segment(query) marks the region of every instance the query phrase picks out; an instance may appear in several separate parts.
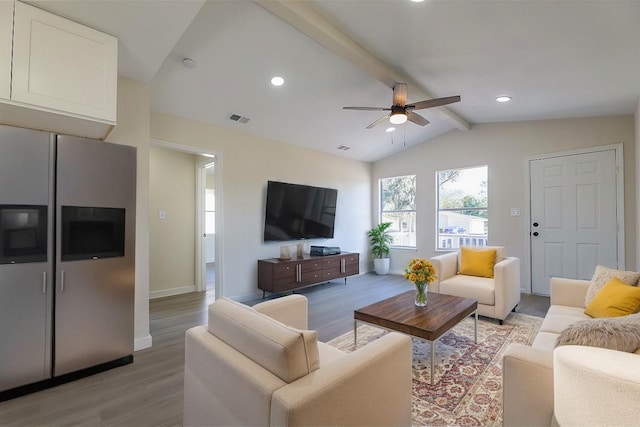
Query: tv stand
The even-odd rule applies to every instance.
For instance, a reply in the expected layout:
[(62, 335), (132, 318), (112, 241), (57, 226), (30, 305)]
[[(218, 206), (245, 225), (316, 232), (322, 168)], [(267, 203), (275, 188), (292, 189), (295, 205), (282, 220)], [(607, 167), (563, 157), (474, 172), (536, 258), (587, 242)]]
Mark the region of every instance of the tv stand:
[(338, 255), (316, 256), (306, 255), (300, 258), (293, 258), (289, 260), (283, 260), (276, 258), (258, 260), (258, 288), (263, 290), (263, 299), (266, 295), (266, 291), (276, 293), (289, 291), (340, 278), (344, 278), (346, 286), (346, 277), (359, 274), (359, 253), (352, 253), (344, 252)]

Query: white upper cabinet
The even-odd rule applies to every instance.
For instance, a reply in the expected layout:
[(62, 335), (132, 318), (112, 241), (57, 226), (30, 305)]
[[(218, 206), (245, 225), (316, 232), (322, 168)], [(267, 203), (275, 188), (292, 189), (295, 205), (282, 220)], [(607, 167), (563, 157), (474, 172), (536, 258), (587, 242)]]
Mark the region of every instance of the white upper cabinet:
[(117, 38), (21, 2), (0, 0), (0, 124), (9, 125), (97, 139), (104, 139), (116, 123), (117, 101), (117, 56), (118, 42)]
[(117, 69), (117, 38), (20, 2), (15, 2), (15, 9), (13, 44), (12, 100), (87, 117), (114, 124), (116, 119)]
[(13, 2), (0, 1), (0, 98), (6, 99), (10, 99), (11, 77), (11, 66), (12, 44), (13, 14)]

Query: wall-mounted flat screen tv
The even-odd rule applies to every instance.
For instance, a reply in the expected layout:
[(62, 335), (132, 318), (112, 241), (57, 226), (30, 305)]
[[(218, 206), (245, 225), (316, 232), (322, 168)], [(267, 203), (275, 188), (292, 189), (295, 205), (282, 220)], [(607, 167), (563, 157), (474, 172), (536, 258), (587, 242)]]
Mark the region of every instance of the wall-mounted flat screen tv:
[(267, 189), (264, 234), (264, 241), (285, 241), (320, 238), (333, 238), (336, 212), (337, 193), (336, 189), (286, 183), (268, 180)]

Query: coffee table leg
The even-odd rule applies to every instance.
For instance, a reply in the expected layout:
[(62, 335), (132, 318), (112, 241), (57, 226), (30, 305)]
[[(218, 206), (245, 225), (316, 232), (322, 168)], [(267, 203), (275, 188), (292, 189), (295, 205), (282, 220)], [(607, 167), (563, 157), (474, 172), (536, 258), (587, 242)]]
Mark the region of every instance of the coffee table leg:
[(478, 340), (477, 339), (478, 320), (478, 313), (476, 309), (475, 314), (475, 320), (474, 337), (474, 341), (477, 345)]
[(357, 347), (357, 320), (354, 320), (354, 351)]
[(434, 376), (435, 358), (435, 351), (436, 341), (431, 341), (431, 385), (434, 385)]

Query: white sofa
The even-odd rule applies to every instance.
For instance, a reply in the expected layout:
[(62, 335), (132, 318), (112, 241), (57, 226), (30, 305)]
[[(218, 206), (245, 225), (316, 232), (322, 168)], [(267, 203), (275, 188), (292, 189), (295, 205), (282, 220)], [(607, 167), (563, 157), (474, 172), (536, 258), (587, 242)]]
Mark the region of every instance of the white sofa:
[(555, 348), (556, 340), (564, 329), (575, 322), (592, 318), (584, 314), (586, 294), (591, 282), (586, 280), (576, 280), (560, 278), (551, 278), (551, 305), (538, 333), (531, 346), (520, 344), (510, 344), (503, 357), (503, 426), (545, 426), (556, 425), (567, 426), (640, 425), (640, 355), (595, 347), (567, 345)]
[(209, 306), (209, 324), (189, 329), (186, 333), (184, 392), (184, 426), (245, 426), (382, 425), (407, 426), (411, 424), (412, 376), (412, 358), (411, 339), (403, 334), (391, 333), (351, 353), (345, 353), (316, 340), (316, 332), (307, 330), (307, 299), (300, 295), (290, 295), (251, 307), (222, 298)]
[(520, 274), (519, 259), (514, 257), (504, 257), (505, 248), (501, 246), (489, 246), (482, 249), (496, 249), (496, 262), (494, 268), (494, 278), (489, 278), (463, 275), (459, 274), (459, 251), (452, 252), (430, 258), (430, 260), (436, 270), (437, 280), (430, 285), (429, 290), (433, 292), (474, 299), (478, 300), (478, 314), (484, 316), (496, 319), (502, 324), (507, 315), (520, 303)]

